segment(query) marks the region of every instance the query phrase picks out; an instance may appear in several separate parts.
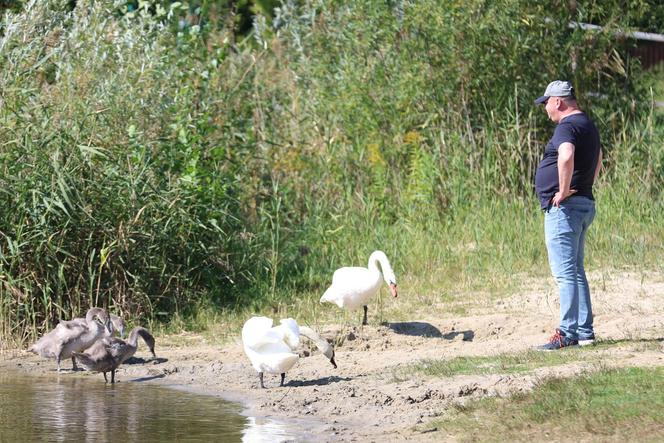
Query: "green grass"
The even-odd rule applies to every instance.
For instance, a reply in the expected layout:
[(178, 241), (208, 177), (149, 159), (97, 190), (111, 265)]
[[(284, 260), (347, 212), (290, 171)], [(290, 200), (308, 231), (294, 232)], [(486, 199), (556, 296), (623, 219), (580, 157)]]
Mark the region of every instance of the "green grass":
[(428, 359), (399, 370), (397, 378), (406, 378), (410, 374), (420, 374), (432, 377), (451, 377), (457, 375), (478, 375), (501, 374), (512, 374), (530, 372), (537, 368), (563, 365), (583, 360), (589, 362), (598, 361), (601, 357), (597, 354), (586, 352), (582, 349), (568, 349), (561, 352), (547, 352), (529, 351), (518, 354), (503, 354), (496, 356), (462, 357), (456, 357), (450, 360), (434, 359)]
[(429, 377), (449, 377), (460, 375), (520, 374), (530, 372), (539, 368), (557, 366), (580, 362), (591, 364), (601, 362), (605, 357), (601, 352), (618, 347), (629, 349), (639, 352), (657, 350), (662, 344), (656, 340), (599, 340), (594, 346), (568, 348), (558, 352), (544, 352), (531, 350), (515, 354), (502, 354), (490, 356), (457, 357), (450, 359), (426, 359), (416, 363), (395, 369), (393, 376), (397, 380), (404, 380), (416, 375), (423, 375)]
[(427, 426), (434, 427), (448, 438), (452, 437), (458, 441), (528, 441), (545, 439), (551, 441), (661, 441), (664, 437), (664, 368), (628, 368), (603, 370), (573, 378), (546, 380), (532, 392), (508, 398), (490, 398), (467, 403), (458, 407), (445, 418)]
[(396, 370), (394, 375), (396, 379), (406, 379), (415, 374), (425, 375), (431, 377), (450, 377), (458, 375), (479, 375), (502, 374), (513, 374), (529, 372), (538, 368), (556, 366), (572, 363), (582, 360), (588, 362), (595, 362), (600, 360), (601, 356), (587, 348), (570, 348), (560, 352), (541, 352), (533, 350), (515, 354), (502, 354), (495, 356), (458, 357), (451, 359), (427, 359)]

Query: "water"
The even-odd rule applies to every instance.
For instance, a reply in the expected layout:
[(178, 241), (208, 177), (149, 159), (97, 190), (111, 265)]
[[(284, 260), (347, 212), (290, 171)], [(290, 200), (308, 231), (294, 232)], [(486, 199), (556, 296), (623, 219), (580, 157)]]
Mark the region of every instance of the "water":
[(0, 442), (11, 441), (47, 441), (51, 442), (82, 441), (98, 442), (109, 441), (135, 442), (168, 441), (188, 442), (199, 441), (248, 442), (298, 440), (286, 424), (272, 420), (264, 420), (240, 415), (241, 406), (212, 396), (203, 396), (150, 384), (126, 381), (114, 384), (105, 384), (102, 377), (83, 378), (69, 374), (41, 376), (31, 376), (14, 373), (0, 373)]

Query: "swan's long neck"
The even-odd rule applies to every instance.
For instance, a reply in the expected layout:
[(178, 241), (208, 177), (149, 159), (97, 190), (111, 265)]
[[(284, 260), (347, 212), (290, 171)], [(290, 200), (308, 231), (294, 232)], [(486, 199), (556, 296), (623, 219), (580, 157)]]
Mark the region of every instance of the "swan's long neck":
[(125, 327), (123, 319), (117, 315), (109, 314), (109, 317), (114, 330), (117, 330), (119, 333), (121, 338), (124, 338), (124, 333)]
[[(394, 281), (387, 281), (395, 279), (392, 277), (394, 273), (387, 257), (384, 252), (380, 251), (374, 251), (369, 258), (368, 269), (380, 272), (385, 280), (389, 284), (397, 282)], [(378, 265), (380, 265), (380, 270), (378, 266)]]
[(138, 342), (138, 337), (140, 336), (148, 347), (153, 355), (154, 357), (154, 345), (155, 341), (153, 336), (148, 332), (148, 330), (142, 327), (135, 327), (131, 332), (127, 340), (127, 344), (133, 347), (133, 348), (137, 348)]
[(300, 335), (306, 337), (312, 341), (316, 346), (328, 359), (332, 358), (333, 354), (333, 348), (327, 341), (314, 331), (310, 328), (305, 326), (300, 326)]
[(139, 334), (139, 330), (138, 328), (134, 328), (130, 333), (129, 337), (126, 341), (126, 343), (133, 347), (137, 347), (137, 343)]

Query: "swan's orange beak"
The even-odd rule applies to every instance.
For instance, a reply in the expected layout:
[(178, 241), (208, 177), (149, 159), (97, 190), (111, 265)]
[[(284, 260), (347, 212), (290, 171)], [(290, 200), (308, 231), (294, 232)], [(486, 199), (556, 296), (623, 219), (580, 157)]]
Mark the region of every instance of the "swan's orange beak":
[(393, 296), (394, 297), (396, 298), (398, 294), (397, 293), (397, 285), (394, 283), (390, 283), (390, 289)]

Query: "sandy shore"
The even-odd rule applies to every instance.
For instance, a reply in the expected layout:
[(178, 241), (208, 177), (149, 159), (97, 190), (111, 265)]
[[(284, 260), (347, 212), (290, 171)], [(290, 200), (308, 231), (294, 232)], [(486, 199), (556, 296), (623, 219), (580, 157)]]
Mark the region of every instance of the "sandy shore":
[[(450, 359), (461, 356), (484, 356), (523, 352), (547, 339), (556, 324), (557, 308), (554, 287), (535, 292), (515, 294), (492, 305), (473, 307), (472, 315), (456, 316), (448, 314), (443, 304), (426, 309), (429, 314), (411, 321), (371, 324), (362, 328), (330, 325), (319, 329), (323, 336), (336, 342), (337, 370), (313, 347), (304, 346), (297, 364), (287, 375), (285, 387), (279, 387), (279, 376), (265, 375), (266, 389), (260, 389), (258, 377), (243, 352), (239, 338), (223, 346), (208, 345), (202, 337), (191, 334), (157, 338), (157, 359), (151, 359), (142, 342), (135, 357), (118, 371), (116, 378), (120, 383), (135, 380), (174, 386), (207, 395), (215, 395), (244, 404), (247, 416), (286, 419), (301, 441), (437, 441), (450, 437), (430, 423), (454, 404), (486, 396), (507, 395), (532, 389), (544, 376), (571, 376), (592, 368), (567, 365), (539, 369), (531, 373), (514, 375), (481, 375), (429, 378), (419, 375), (404, 376), (403, 367), (425, 359)], [(593, 281), (596, 333), (601, 340), (664, 339), (664, 275), (646, 276), (624, 273), (600, 284)], [(628, 342), (625, 346), (613, 346), (603, 351), (602, 362), (603, 366), (664, 366), (664, 353), (661, 349), (635, 352)], [(44, 360), (23, 350), (2, 351), (0, 366), (30, 373), (49, 373), (55, 370), (55, 361)], [(81, 372), (69, 375), (98, 378), (103, 384), (103, 375)]]

